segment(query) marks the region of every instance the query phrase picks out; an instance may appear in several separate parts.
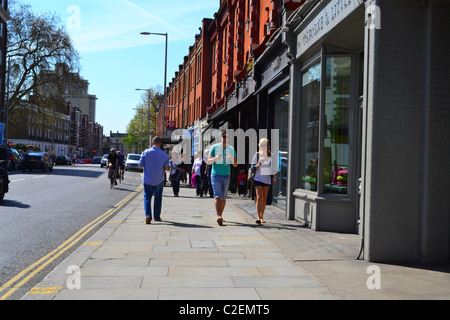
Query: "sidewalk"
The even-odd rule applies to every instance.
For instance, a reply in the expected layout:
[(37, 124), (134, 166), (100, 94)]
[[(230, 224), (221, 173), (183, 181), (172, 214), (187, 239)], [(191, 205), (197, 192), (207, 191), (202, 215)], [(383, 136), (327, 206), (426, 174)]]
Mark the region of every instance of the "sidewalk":
[[(369, 290), (366, 282), (371, 275), (366, 269), (374, 263), (356, 260), (359, 250), (359, 235), (316, 232), (302, 227), (295, 221), (286, 220), (282, 211), (272, 206), (267, 207), (265, 216), (266, 224), (259, 226), (255, 225), (256, 215), (253, 201), (230, 194), (223, 216), (226, 221), (223, 226), (217, 225), (213, 199), (196, 197), (194, 188), (181, 187), (179, 199), (172, 197), (171, 186), (164, 188), (162, 222), (153, 222), (149, 225), (144, 224), (143, 194), (139, 195), (90, 239), (56, 268), (38, 285), (21, 299), (28, 300), (129, 299), (164, 300), (324, 300), (347, 299), (450, 299), (450, 285), (449, 268), (437, 271), (395, 265), (375, 264), (380, 268), (381, 289)], [(70, 281), (68, 286), (80, 284), (79, 288), (71, 289), (65, 284), (70, 275), (69, 266), (79, 266), (81, 278)]]

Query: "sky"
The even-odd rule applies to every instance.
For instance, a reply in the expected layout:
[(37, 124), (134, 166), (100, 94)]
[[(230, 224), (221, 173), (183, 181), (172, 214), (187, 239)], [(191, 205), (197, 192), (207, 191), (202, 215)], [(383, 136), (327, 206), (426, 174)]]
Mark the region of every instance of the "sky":
[(89, 82), (89, 94), (97, 96), (96, 113), (96, 122), (103, 126), (104, 134), (109, 136), (110, 131), (124, 133), (128, 124), (135, 114), (134, 108), (141, 102), (144, 91), (137, 91), (134, 89), (164, 88), (165, 37), (156, 35), (146, 36), (139, 34), (143, 32), (168, 33), (168, 53), (167, 86), (171, 81), (183, 60), (189, 52), (189, 47), (193, 45), (204, 18), (213, 18), (219, 7), (220, 0), (199, 0), (195, 1), (177, 0), (44, 0), (19, 0), (30, 5), (35, 13), (56, 13), (66, 27), (80, 56), (80, 76)]

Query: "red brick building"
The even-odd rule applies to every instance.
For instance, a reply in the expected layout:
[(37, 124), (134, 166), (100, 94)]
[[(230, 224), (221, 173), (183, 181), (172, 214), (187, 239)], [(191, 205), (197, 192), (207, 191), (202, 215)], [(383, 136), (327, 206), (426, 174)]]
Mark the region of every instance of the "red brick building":
[[(265, 44), (280, 27), (280, 0), (221, 0), (219, 8), (213, 19), (204, 19), (199, 33), (195, 37), (195, 41), (167, 89), (167, 105), (174, 107), (166, 109), (166, 117), (175, 123), (175, 128), (192, 128), (195, 122), (206, 117), (211, 121), (221, 113), (223, 119), (225, 111), (231, 110), (245, 99), (249, 98), (254, 90), (253, 71), (253, 62), (265, 49)], [(297, 2), (290, 0), (285, 2), (292, 6), (299, 6)], [(246, 89), (236, 98), (238, 90)]]

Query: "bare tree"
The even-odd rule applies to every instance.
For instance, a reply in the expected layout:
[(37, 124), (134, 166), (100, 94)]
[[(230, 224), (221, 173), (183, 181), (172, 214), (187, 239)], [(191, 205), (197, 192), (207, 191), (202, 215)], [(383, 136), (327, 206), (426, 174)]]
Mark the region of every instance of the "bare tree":
[[(11, 125), (16, 124), (17, 120), (14, 116), (14, 110), (19, 107), (21, 101), (33, 94), (33, 103), (42, 107), (55, 109), (55, 102), (58, 106), (56, 111), (62, 111), (63, 97), (63, 89), (68, 78), (67, 73), (79, 69), (79, 56), (65, 27), (55, 14), (45, 14), (39, 15), (33, 12), (30, 6), (22, 3), (17, 0), (12, 0), (9, 7), (12, 19), (8, 24), (8, 35), (7, 56), (10, 61), (9, 66), (10, 86), (9, 90)], [(43, 72), (54, 69), (57, 64), (67, 65), (68, 68), (61, 68), (64, 72), (47, 72), (45, 77), (41, 76)]]

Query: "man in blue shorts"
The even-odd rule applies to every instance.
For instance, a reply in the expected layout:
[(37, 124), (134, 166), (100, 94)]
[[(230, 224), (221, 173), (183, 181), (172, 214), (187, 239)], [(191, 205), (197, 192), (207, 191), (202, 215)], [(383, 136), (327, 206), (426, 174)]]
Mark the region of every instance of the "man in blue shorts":
[(215, 197), (215, 207), (218, 219), (216, 220), (221, 227), (223, 223), (222, 214), (224, 210), (226, 202), (227, 193), (230, 181), (231, 168), (231, 164), (235, 167), (237, 167), (237, 159), (235, 149), (227, 144), (229, 136), (226, 130), (222, 130), (221, 142), (213, 145), (210, 149), (207, 164), (212, 164), (211, 181)]

